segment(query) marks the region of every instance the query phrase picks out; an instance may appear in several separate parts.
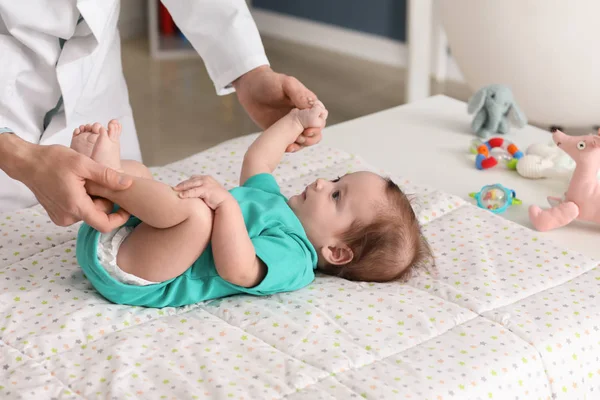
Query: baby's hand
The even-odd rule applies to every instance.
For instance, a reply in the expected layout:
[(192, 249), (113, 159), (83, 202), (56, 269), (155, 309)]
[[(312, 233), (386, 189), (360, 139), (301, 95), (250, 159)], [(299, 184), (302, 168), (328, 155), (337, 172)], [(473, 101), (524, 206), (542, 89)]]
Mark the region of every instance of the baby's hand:
[(328, 112), (322, 102), (317, 100), (317, 101), (313, 103), (311, 108), (303, 109), (294, 109), (292, 112), (299, 123), (303, 129), (314, 128), (324, 128), (328, 114)]
[(189, 179), (178, 184), (174, 189), (175, 191), (179, 192), (179, 198), (200, 198), (213, 210), (215, 210), (228, 201), (235, 200), (233, 196), (220, 184), (210, 176), (204, 176), (194, 175)]

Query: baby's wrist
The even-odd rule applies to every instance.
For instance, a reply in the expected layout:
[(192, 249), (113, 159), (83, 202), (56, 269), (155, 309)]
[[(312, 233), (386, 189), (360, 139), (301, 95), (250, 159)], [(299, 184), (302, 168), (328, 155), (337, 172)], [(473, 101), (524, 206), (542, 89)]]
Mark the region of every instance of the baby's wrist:
[(296, 108), (294, 108), (289, 112), (287, 116), (290, 120), (290, 122), (293, 126), (294, 127), (290, 129), (290, 132), (294, 134), (291, 143), (295, 142), (297, 136), (301, 134), (305, 129), (300, 119), (300, 110)]
[(227, 208), (231, 208), (233, 206), (237, 206), (237, 202), (233, 196), (229, 192), (226, 197), (220, 202), (216, 208), (217, 209)]

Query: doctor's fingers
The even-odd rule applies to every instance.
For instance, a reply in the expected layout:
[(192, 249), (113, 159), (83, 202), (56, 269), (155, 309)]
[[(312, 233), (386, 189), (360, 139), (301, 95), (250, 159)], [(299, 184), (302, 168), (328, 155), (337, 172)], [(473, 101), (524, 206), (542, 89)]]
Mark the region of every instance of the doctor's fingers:
[(125, 210), (121, 209), (114, 213), (108, 214), (97, 209), (92, 199), (88, 197), (87, 199), (82, 200), (82, 204), (80, 204), (79, 212), (82, 220), (89, 225), (102, 233), (107, 233), (123, 225), (127, 222), (129, 215)]
[(311, 146), (320, 142), (322, 138), (322, 128), (308, 128), (310, 129), (306, 129), (303, 133), (302, 136), (304, 136), (305, 140), (302, 144), (304, 146)]
[(283, 78), (282, 87), (286, 95), (290, 100), (293, 106), (297, 108), (302, 109), (311, 107), (312, 103), (317, 100), (317, 96), (305, 86), (297, 79), (291, 76), (284, 76)]
[(293, 143), (287, 146), (289, 147), (286, 148), (286, 152), (290, 153), (294, 153), (300, 150), (303, 146), (300, 145), (296, 143)]
[(285, 152), (294, 153), (302, 149), (302, 148), (314, 145), (320, 142), (322, 138), (322, 133), (320, 128), (309, 128), (304, 131), (298, 138), (295, 143), (289, 144)]
[(107, 214), (112, 212), (112, 211), (114, 207), (114, 203), (107, 199), (99, 197), (94, 197), (96, 198), (92, 198), (95, 205), (96, 209)]
[(108, 189), (118, 191), (126, 189), (131, 185), (133, 181), (131, 177), (120, 173), (112, 169), (98, 163), (89, 158), (82, 156), (79, 161), (79, 167), (82, 169), (78, 172), (82, 178), (84, 178), (94, 182)]

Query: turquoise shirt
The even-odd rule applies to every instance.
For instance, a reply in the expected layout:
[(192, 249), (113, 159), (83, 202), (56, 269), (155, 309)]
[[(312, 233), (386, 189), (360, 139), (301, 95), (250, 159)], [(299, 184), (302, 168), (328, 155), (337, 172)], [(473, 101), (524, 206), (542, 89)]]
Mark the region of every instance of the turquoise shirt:
[[(232, 189), (230, 192), (239, 203), (249, 235), (254, 246), (256, 254), (267, 267), (267, 273), (263, 280), (255, 287), (247, 288), (232, 284), (221, 278), (217, 273), (210, 244), (194, 264), (178, 277), (160, 283), (144, 286), (137, 286), (121, 283), (108, 274), (98, 261), (97, 252), (101, 233), (84, 223), (79, 230), (77, 242), (77, 260), (89, 280), (99, 293), (114, 303), (152, 307), (180, 306), (242, 293), (257, 295), (265, 295), (296, 290), (306, 286), (314, 280), (314, 270), (317, 264), (317, 253), (309, 241), (299, 220), (287, 204), (287, 200), (281, 193), (278, 184), (271, 174), (259, 174), (248, 179), (243, 186)], [(133, 216), (125, 225), (135, 226), (142, 222)]]

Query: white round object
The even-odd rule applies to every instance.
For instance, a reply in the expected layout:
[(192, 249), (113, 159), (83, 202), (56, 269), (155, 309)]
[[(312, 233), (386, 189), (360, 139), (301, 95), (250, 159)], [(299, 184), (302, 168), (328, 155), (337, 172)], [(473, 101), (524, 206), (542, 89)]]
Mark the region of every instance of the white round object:
[(520, 158), (516, 166), (517, 171), (521, 176), (532, 179), (539, 179), (553, 176), (554, 172), (553, 170), (554, 164), (550, 159), (541, 157), (537, 155), (529, 154)]
[(453, 0), (439, 2), (442, 20), (452, 53), (467, 83), (473, 91), (490, 84), (504, 84), (510, 87), (517, 103), (530, 122), (546, 126), (555, 125), (577, 128), (600, 124), (600, 36), (598, 32), (598, 17), (600, 13), (600, 0), (578, 0), (575, 5), (572, 1), (556, 0), (509, 0), (495, 1)]
[(561, 151), (558, 147), (553, 141), (547, 144), (543, 143), (535, 143), (529, 146), (526, 151), (526, 154), (530, 154), (539, 156), (544, 158), (548, 158), (556, 156)]

